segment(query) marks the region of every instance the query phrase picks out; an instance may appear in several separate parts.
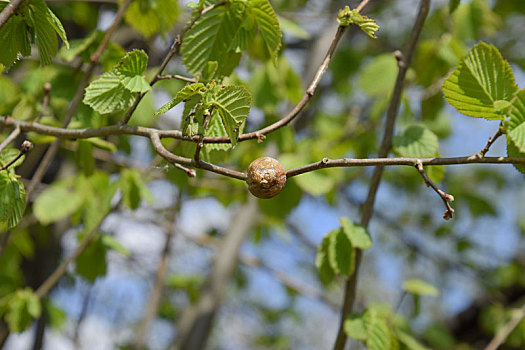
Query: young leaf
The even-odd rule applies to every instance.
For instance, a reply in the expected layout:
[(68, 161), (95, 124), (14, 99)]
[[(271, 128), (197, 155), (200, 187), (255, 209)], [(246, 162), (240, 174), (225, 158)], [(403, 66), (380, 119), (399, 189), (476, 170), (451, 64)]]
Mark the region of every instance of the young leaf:
[(49, 16), (51, 20), (51, 22), (50, 22), (53, 27), (55, 31), (59, 36), (63, 42), (67, 50), (68, 49), (70, 48), (69, 44), (65, 30), (62, 24), (56, 15), (48, 8)]
[(330, 265), (336, 274), (343, 274), (347, 276), (352, 275), (354, 268), (354, 250), (348, 236), (344, 233), (343, 229), (339, 228), (329, 233), (329, 237), (328, 256)]
[(201, 97), (201, 91), (204, 89), (205, 85), (201, 83), (194, 83), (185, 86), (179, 91), (174, 99), (164, 105), (155, 112), (155, 116), (165, 113), (169, 110), (174, 107), (178, 104), (191, 98), (194, 96), (199, 96), (196, 102), (200, 101)]
[(398, 340), (405, 346), (407, 350), (430, 350), (430, 349), (420, 343), (414, 338), (412, 336), (405, 332), (401, 331), (398, 330), (396, 333)]
[(132, 92), (145, 92), (151, 90), (151, 87), (143, 74), (147, 67), (148, 57), (144, 51), (140, 50), (134, 50), (127, 53), (121, 60), (115, 69), (120, 75), (119, 77), (125, 88)]
[(26, 56), (31, 55), (31, 49), (29, 37), (29, 32), (27, 31), (27, 27), (23, 19), (19, 16), (12, 16), (0, 29), (0, 47), (2, 48), (0, 51), (0, 64), (8, 67), (18, 60), (19, 55)]
[(377, 96), (390, 94), (394, 86), (397, 74), (397, 64), (395, 58), (390, 54), (382, 54), (375, 57), (360, 70), (358, 83), (359, 87), (371, 96)]
[(251, 96), (248, 90), (241, 86), (226, 86), (218, 90), (213, 101), (209, 103), (216, 108), (220, 116), (224, 126), (233, 146), (235, 146), (240, 132), (241, 127), (248, 115), (251, 105)]
[(281, 31), (277, 17), (271, 5), (268, 0), (254, 0), (250, 2), (252, 7), (252, 11), (255, 16), (255, 20), (259, 26), (259, 30), (269, 52), (272, 58), (274, 60), (281, 46)]
[(112, 250), (126, 257), (130, 257), (130, 254), (129, 250), (124, 247), (115, 237), (107, 234), (103, 234), (102, 236), (101, 234), (101, 241), (105, 248), (109, 250)]
[(237, 65), (242, 54), (229, 50), (237, 29), (241, 25), (242, 19), (235, 14), (228, 6), (220, 6), (201, 16), (184, 36), (180, 51), (182, 56), (182, 60), (189, 72), (195, 75), (201, 72), (209, 61), (217, 61), (219, 65), (217, 75), (229, 75)]
[(18, 333), (24, 331), (31, 323), (34, 319), (39, 317), (41, 313), (41, 306), (38, 298), (31, 289), (27, 288), (25, 289), (16, 291), (16, 292), (3, 298), (1, 303), (3, 304), (1, 308), (5, 310), (5, 321), (7, 322), (10, 331)]
[(418, 158), (433, 157), (437, 155), (439, 143), (437, 136), (429, 129), (422, 125), (411, 125), (405, 129), (403, 135), (395, 136), (393, 142), (394, 152), (401, 157), (414, 157)]
[(22, 217), (25, 209), (25, 189), (21, 181), (13, 174), (3, 170), (0, 174), (0, 222), (7, 222), (8, 229), (16, 226)]
[(443, 92), (448, 102), (458, 110), (459, 112), (469, 116), (483, 118), (490, 120), (496, 120), (503, 119), (504, 115), (500, 114), (497, 107), (501, 105), (500, 100), (511, 101), (515, 92), (518, 90), (510, 65), (504, 60), (496, 47), (481, 42), (470, 50), (467, 56), (461, 60), (461, 62), (454, 72), (446, 79), (442, 87)]
[(365, 341), (368, 337), (368, 333), (362, 318), (362, 314), (350, 314), (345, 321), (344, 325), (344, 329), (347, 336), (353, 339), (358, 340)]
[(513, 142), (520, 152), (525, 152), (525, 89), (521, 89), (511, 101), (510, 111), (508, 119), (504, 126), (507, 131), (507, 135)]
[(178, 18), (180, 12), (177, 0), (138, 0), (132, 2), (126, 11), (124, 17), (127, 23), (147, 38), (159, 32), (163, 34), (169, 31)]
[(350, 338), (362, 341), (366, 343), (368, 349), (373, 350), (381, 350), (390, 349), (392, 342), (392, 335), (385, 319), (383, 315), (379, 314), (376, 309), (368, 309), (362, 314), (352, 314), (345, 322), (344, 326), (345, 332)]
[(353, 247), (358, 248), (364, 250), (370, 248), (372, 244), (372, 241), (370, 235), (366, 229), (360, 225), (354, 224), (350, 222), (348, 218), (344, 217), (339, 220), (342, 226), (342, 229), (349, 239)]
[(439, 296), (439, 290), (432, 285), (422, 280), (416, 279), (412, 279), (404, 282), (403, 289), (408, 293), (418, 295)]
[(133, 97), (132, 93), (124, 87), (118, 74), (113, 72), (106, 72), (97, 79), (90, 83), (90, 85), (86, 88), (83, 102), (88, 105), (101, 114), (106, 114), (124, 110), (128, 108), (131, 105)]
[(41, 194), (36, 199), (33, 207), (33, 211), (36, 218), (44, 225), (46, 225), (68, 216), (74, 213), (81, 207), (84, 202), (84, 198), (82, 194), (77, 191), (71, 191), (68, 187), (68, 182), (56, 182), (50, 186)]
[(107, 267), (106, 260), (106, 255), (107, 249), (100, 236), (91, 242), (81, 255), (77, 258), (75, 266), (76, 272), (90, 282), (93, 283), (98, 276), (105, 275)]
[(51, 64), (51, 58), (56, 55), (58, 48), (58, 42), (57, 35), (55, 31), (56, 24), (55, 26), (54, 18), (50, 14), (50, 12), (47, 6), (43, 0), (33, 0), (31, 3), (30, 8), (33, 12), (31, 17), (33, 21), (36, 41), (39, 51), (41, 64)]
[(372, 38), (376, 39), (375, 33), (380, 28), (377, 24), (374, 19), (369, 18), (358, 13), (357, 10), (350, 10), (348, 6), (347, 6), (338, 13), (337, 20), (340, 26), (348, 26), (351, 24), (356, 24), (368, 35)]
[(335, 273), (330, 264), (329, 259), (329, 249), (330, 239), (328, 234), (324, 238), (321, 244), (318, 249), (315, 262), (318, 272), (319, 277), (321, 281), (325, 286), (332, 282), (335, 277)]
[[(507, 156), (512, 157), (525, 157), (525, 152), (520, 151), (520, 149), (516, 146), (512, 140), (508, 140), (507, 143)], [(525, 165), (523, 164), (513, 164), (513, 165), (517, 170), (523, 174), (525, 174)]]

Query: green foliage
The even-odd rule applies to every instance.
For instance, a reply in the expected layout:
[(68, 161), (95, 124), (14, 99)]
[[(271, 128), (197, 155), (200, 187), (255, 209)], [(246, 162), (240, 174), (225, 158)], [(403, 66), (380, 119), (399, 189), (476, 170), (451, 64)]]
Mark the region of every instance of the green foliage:
[(437, 155), (439, 143), (436, 135), (423, 125), (410, 125), (405, 130), (403, 134), (394, 137), (393, 142), (394, 152), (401, 157), (411, 157), (420, 158), (433, 157)]
[(0, 64), (9, 67), (18, 60), (19, 55), (28, 56), (31, 54), (31, 43), (36, 43), (40, 56), (40, 61), (43, 65), (51, 63), (51, 58), (56, 55), (58, 48), (58, 44), (57, 33), (67, 47), (69, 45), (64, 29), (61, 23), (54, 13), (49, 9), (43, 0), (32, 0), (21, 6), (15, 15), (10, 18), (0, 30), (0, 47), (2, 47), (0, 54)]
[(448, 102), (460, 112), (469, 116), (483, 118), (490, 120), (500, 120), (505, 117), (501, 114), (500, 101), (502, 100), (510, 102), (518, 89), (516, 85), (510, 65), (502, 57), (498, 49), (493, 46), (481, 42), (472, 48), (456, 69), (445, 81), (442, 88)]
[(160, 33), (164, 34), (169, 31), (178, 18), (180, 11), (177, 0), (138, 0), (131, 3), (124, 15), (126, 22), (148, 39), (156, 33)]
[(11, 332), (21, 332), (27, 328), (35, 318), (39, 317), (41, 313), (41, 305), (38, 298), (31, 289), (27, 288), (19, 290), (0, 299), (0, 315), (4, 316), (5, 320), (7, 323)]
[(460, 0), (449, 0), (449, 13), (451, 14), (456, 10), (460, 3)]
[(381, 315), (373, 308), (367, 310), (361, 314), (353, 314), (348, 317), (344, 324), (344, 329), (347, 335), (351, 338), (362, 341), (366, 344), (367, 348), (371, 350), (382, 350), (389, 349), (394, 341), (392, 338), (391, 333), (385, 318)]
[(138, 208), (139, 205), (142, 198), (146, 198), (148, 201), (153, 202), (153, 198), (142, 178), (140, 174), (137, 170), (131, 169), (123, 169), (121, 173), (120, 186), (122, 193), (122, 200), (125, 205), (134, 210)]
[(83, 277), (89, 282), (93, 283), (97, 277), (105, 275), (107, 267), (106, 256), (107, 249), (99, 235), (95, 240), (94, 239), (76, 260), (75, 267), (76, 273)]
[(359, 81), (358, 83), (359, 87), (371, 96), (388, 95), (390, 94), (394, 86), (397, 74), (397, 66), (396, 59), (390, 54), (382, 54), (375, 57), (362, 68), (359, 73)]
[(416, 279), (412, 279), (404, 282), (403, 289), (408, 293), (416, 295), (420, 295), (437, 296), (439, 295), (439, 291), (436, 287), (422, 280)]
[(337, 20), (340, 26), (346, 27), (351, 24), (355, 24), (359, 26), (364, 32), (372, 38), (376, 39), (375, 33), (379, 28), (376, 22), (372, 19), (362, 15), (357, 12), (357, 10), (351, 10), (348, 6), (344, 6), (346, 7), (338, 12)]
[(7, 223), (7, 228), (14, 228), (22, 218), (25, 207), (25, 189), (18, 177), (11, 172), (5, 171), (0, 171), (0, 223)]
[(103, 74), (89, 85), (86, 90), (83, 102), (91, 107), (100, 114), (107, 114), (125, 110), (130, 107), (137, 92), (145, 92), (150, 90), (151, 88), (143, 74), (147, 65), (148, 56), (141, 50), (133, 50), (125, 55), (115, 67), (109, 72)]
[(506, 123), (504, 124), (507, 135), (510, 140), (520, 153), (525, 153), (525, 89), (521, 89), (515, 96), (512, 100), (510, 105), (509, 116)]
[(57, 181), (50, 186), (41, 194), (36, 199), (33, 207), (33, 211), (36, 218), (44, 225), (46, 225), (61, 219), (65, 218), (74, 213), (81, 207), (84, 202), (84, 197), (81, 192), (72, 190), (73, 188), (73, 184), (71, 180), (65, 181)]
[(281, 32), (277, 18), (268, 0), (254, 0), (249, 2), (241, 1), (231, 1), (222, 6), (218, 6), (200, 17), (185, 35), (181, 48), (182, 59), (188, 71), (195, 75), (199, 75), (210, 61), (218, 62), (217, 75), (229, 75), (238, 64), (241, 56), (241, 52), (247, 50), (254, 40), (258, 31), (262, 39), (269, 57), (275, 59), (281, 45)]
[(354, 270), (355, 249), (368, 249), (372, 244), (369, 233), (362, 226), (351, 223), (348, 218), (341, 218), (340, 221), (342, 226), (332, 231), (324, 237), (322, 244), (319, 246), (316, 259), (316, 265), (320, 279), (325, 284), (329, 284), (336, 275), (343, 275), (350, 276)]

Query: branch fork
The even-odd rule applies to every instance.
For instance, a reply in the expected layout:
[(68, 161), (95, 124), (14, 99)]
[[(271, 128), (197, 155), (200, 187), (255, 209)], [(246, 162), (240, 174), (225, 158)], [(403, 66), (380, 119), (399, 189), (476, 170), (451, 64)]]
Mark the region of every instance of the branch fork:
[(423, 163), (418, 159), (415, 163), (415, 167), (418, 171), (422, 177), (427, 186), (432, 188), (441, 198), (446, 206), (446, 210), (443, 216), (444, 219), (447, 220), (451, 219), (453, 216), (454, 210), (451, 206), (450, 203), (454, 201), (454, 197), (438, 188), (428, 176), (424, 170)]

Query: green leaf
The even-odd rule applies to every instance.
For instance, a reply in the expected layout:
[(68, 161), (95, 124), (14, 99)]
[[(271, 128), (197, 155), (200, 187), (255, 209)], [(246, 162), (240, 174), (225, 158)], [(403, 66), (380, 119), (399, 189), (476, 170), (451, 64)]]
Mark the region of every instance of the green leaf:
[(76, 272), (90, 282), (93, 283), (97, 277), (105, 275), (107, 267), (106, 260), (106, 256), (107, 248), (103, 242), (100, 234), (96, 239), (91, 242), (81, 255), (77, 258), (75, 268)]
[(25, 289), (16, 291), (16, 292), (3, 298), (1, 302), (2, 307), (5, 311), (5, 320), (7, 323), (11, 332), (19, 333), (25, 330), (30, 325), (34, 318), (40, 317), (41, 311), (41, 306), (38, 298), (31, 289), (27, 288)]
[(396, 333), (398, 340), (405, 346), (407, 350), (431, 350), (417, 341), (417, 340), (407, 333), (398, 330)]
[(130, 257), (130, 253), (129, 250), (124, 247), (116, 238), (110, 235), (104, 234), (102, 235), (101, 236), (101, 242), (104, 246), (106, 249), (115, 251), (122, 255), (126, 257)]
[(50, 22), (53, 27), (55, 31), (59, 36), (63, 42), (67, 50), (68, 48), (69, 50), (69, 44), (65, 30), (62, 24), (56, 15), (48, 8), (49, 16), (51, 20), (51, 22)]
[(33, 212), (35, 216), (44, 226), (61, 219), (65, 218), (74, 213), (80, 208), (84, 202), (84, 198), (82, 194), (77, 191), (72, 191), (67, 182), (55, 182), (37, 197), (33, 206)]
[(43, 0), (33, 0), (31, 3), (30, 8), (33, 12), (32, 17), (37, 45), (39, 50), (41, 64), (50, 64), (52, 59), (56, 54), (58, 50), (58, 41), (55, 29), (56, 26), (53, 18), (50, 13), (49, 9)]
[(344, 217), (339, 219), (342, 226), (342, 229), (349, 239), (353, 247), (358, 248), (364, 250), (370, 248), (372, 244), (372, 241), (370, 235), (366, 229), (362, 225), (353, 224), (348, 218)]
[(328, 234), (329, 239), (328, 252), (328, 260), (333, 270), (337, 274), (343, 274), (347, 276), (351, 275), (354, 270), (354, 250), (351, 242), (348, 237), (344, 232), (342, 228), (334, 230)]
[[(512, 140), (508, 140), (507, 143), (507, 153), (508, 157), (525, 157), (525, 152), (520, 151), (520, 149), (516, 146)], [(513, 165), (517, 170), (523, 174), (525, 174), (525, 164), (513, 164)]]
[(131, 169), (123, 169), (121, 173), (120, 186), (122, 193), (122, 199), (124, 204), (133, 210), (137, 209), (139, 205), (142, 198), (145, 198), (152, 202), (153, 198), (147, 187), (142, 179), (141, 175), (137, 170)]
[(185, 86), (178, 92), (174, 99), (164, 105), (155, 112), (155, 116), (165, 113), (174, 107), (178, 104), (191, 98), (195, 96), (199, 96), (193, 105), (200, 101), (202, 95), (201, 91), (205, 88), (205, 85), (201, 83), (194, 83)]
[(281, 46), (281, 31), (277, 17), (271, 5), (268, 0), (254, 0), (250, 2), (252, 7), (252, 11), (255, 16), (255, 20), (259, 27), (259, 31), (272, 58), (275, 59)]
[(396, 79), (398, 69), (396, 59), (390, 54), (382, 54), (375, 57), (360, 70), (358, 83), (359, 87), (367, 93), (372, 96), (389, 95), (393, 89)]
[(412, 279), (404, 282), (403, 289), (408, 293), (418, 295), (439, 296), (439, 290), (432, 285), (422, 280), (416, 279)]
[(75, 153), (75, 162), (78, 168), (86, 175), (91, 175), (96, 167), (95, 160), (93, 154), (93, 148), (92, 144), (83, 140), (77, 140), (77, 149)]
[(147, 67), (148, 57), (146, 53), (142, 50), (134, 50), (127, 53), (121, 60), (115, 69), (120, 75), (119, 77), (124, 87), (132, 92), (145, 92), (151, 90), (151, 87), (143, 74)]
[(147, 38), (159, 32), (163, 34), (169, 31), (178, 18), (180, 11), (177, 0), (138, 0), (132, 2), (124, 14), (124, 18), (128, 24)]
[(456, 10), (459, 5), (461, 0), (449, 0), (449, 13), (451, 14)]
[[(6, 166), (8, 164), (12, 161), (17, 157), (19, 156), (20, 152), (19, 150), (12, 148), (8, 148), (3, 150), (0, 154), (0, 167)], [(17, 161), (10, 165), (9, 169), (13, 169), (19, 166), (23, 163), (25, 156), (21, 156)]]
[(481, 42), (470, 50), (467, 56), (462, 59), (459, 65), (456, 69), (444, 82), (442, 89), (448, 102), (458, 110), (459, 112), (469, 116), (483, 118), (490, 120), (495, 120), (503, 119), (505, 116), (497, 112), (501, 104), (500, 100), (511, 101), (514, 94), (518, 89), (510, 65), (504, 60), (496, 47)]
[(58, 329), (62, 328), (62, 327), (65, 323), (67, 319), (66, 315), (63, 311), (50, 301), (46, 300), (45, 302), (44, 300), (44, 306), (49, 323), (53, 328)]
[(188, 71), (195, 75), (199, 74), (205, 67), (208, 61), (216, 61), (219, 65), (217, 75), (229, 75), (237, 65), (242, 54), (229, 50), (237, 30), (242, 22), (242, 18), (237, 15), (229, 6), (225, 5), (216, 8), (201, 16), (184, 36), (180, 51), (182, 56), (182, 60)]
[(227, 86), (221, 88), (216, 92), (214, 100), (210, 101), (210, 105), (214, 106), (218, 111), (224, 126), (233, 146), (235, 146), (240, 132), (240, 129), (247, 117), (251, 106), (251, 96), (248, 90), (241, 86)]
[(18, 60), (19, 55), (28, 56), (31, 54), (31, 49), (28, 30), (24, 20), (19, 16), (12, 16), (0, 29), (0, 47), (2, 48), (0, 51), (0, 64), (8, 67)]
[(90, 85), (86, 88), (83, 102), (91, 107), (100, 114), (106, 114), (124, 110), (131, 106), (133, 99), (133, 95), (129, 90), (125, 88), (120, 79), (119, 75), (113, 72), (106, 72), (97, 79), (90, 83)]
[(22, 217), (25, 209), (25, 189), (22, 183), (17, 176), (6, 171), (0, 171), (0, 222), (7, 222), (7, 227), (12, 228), (16, 226)]
[(519, 152), (525, 152), (525, 89), (521, 89), (512, 100), (511, 103), (509, 116), (507, 121), (504, 125), (504, 127), (507, 131), (508, 138), (512, 141), (514, 145), (518, 148)]
[(363, 323), (362, 315), (358, 314), (350, 314), (345, 321), (344, 325), (344, 329), (347, 336), (353, 339), (358, 340), (365, 341), (368, 337), (367, 331), (364, 321)]
[(428, 128), (422, 125), (412, 125), (407, 127), (402, 135), (396, 136), (394, 137), (393, 142), (394, 152), (401, 157), (413, 157), (418, 158), (435, 157), (438, 151), (439, 144), (437, 136)]
[(379, 28), (375, 20), (362, 15), (356, 10), (350, 10), (349, 6), (344, 6), (346, 7), (338, 12), (337, 20), (340, 26), (348, 26), (351, 24), (356, 24), (368, 35), (372, 38), (376, 39), (375, 33)]
[(321, 281), (325, 286), (332, 282), (335, 277), (335, 273), (330, 264), (328, 256), (329, 256), (329, 251), (330, 239), (328, 234), (324, 238), (321, 244), (318, 249), (316, 257), (316, 262), (315, 262), (318, 272), (319, 277)]

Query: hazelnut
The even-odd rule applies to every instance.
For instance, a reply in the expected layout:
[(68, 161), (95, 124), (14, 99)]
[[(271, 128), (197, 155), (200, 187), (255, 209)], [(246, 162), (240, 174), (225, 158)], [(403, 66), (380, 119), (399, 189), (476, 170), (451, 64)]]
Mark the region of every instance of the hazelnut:
[(281, 192), (286, 183), (286, 172), (282, 165), (275, 159), (270, 157), (262, 157), (255, 160), (249, 165), (247, 173), (247, 182), (249, 190), (255, 197), (266, 199), (271, 198)]

